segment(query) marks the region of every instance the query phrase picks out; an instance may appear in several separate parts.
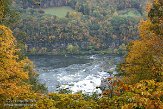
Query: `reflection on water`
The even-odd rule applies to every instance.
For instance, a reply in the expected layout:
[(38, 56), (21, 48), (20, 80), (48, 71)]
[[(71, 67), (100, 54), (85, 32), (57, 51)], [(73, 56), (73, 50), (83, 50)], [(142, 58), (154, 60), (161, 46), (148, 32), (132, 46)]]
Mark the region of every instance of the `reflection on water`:
[(56, 88), (59, 84), (60, 88), (68, 89), (72, 91), (74, 93), (80, 91), (82, 91), (84, 93), (100, 92), (100, 90), (95, 88), (101, 84), (101, 79), (105, 78), (109, 76), (110, 76), (106, 71), (112, 70), (115, 74), (116, 72), (114, 71), (116, 66), (115, 65), (119, 60), (119, 58), (117, 57), (94, 55), (81, 56), (77, 55), (78, 56), (30, 56), (30, 59), (33, 60), (36, 65), (36, 68), (40, 74), (39, 78), (41, 82), (46, 84), (49, 92), (54, 92), (58, 89)]

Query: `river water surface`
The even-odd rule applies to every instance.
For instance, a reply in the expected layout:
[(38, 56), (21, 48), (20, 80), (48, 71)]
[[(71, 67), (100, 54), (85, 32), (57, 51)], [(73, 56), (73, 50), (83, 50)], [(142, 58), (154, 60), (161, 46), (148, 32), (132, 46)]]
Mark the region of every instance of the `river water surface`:
[(55, 92), (59, 89), (65, 89), (73, 91), (71, 92), (73, 93), (81, 91), (81, 92), (89, 94), (93, 92), (101, 93), (101, 90), (96, 88), (96, 87), (101, 85), (101, 80), (107, 77), (112, 76), (106, 72), (108, 71), (112, 71), (115, 75), (116, 71), (115, 72), (116, 65), (120, 59), (119, 57), (116, 57), (104, 55), (88, 55), (84, 56), (76, 55), (72, 55), (70, 56), (31, 56), (29, 57), (34, 63), (36, 65), (36, 69), (39, 73), (39, 79), (41, 83), (45, 83), (48, 88), (49, 93), (50, 92)]

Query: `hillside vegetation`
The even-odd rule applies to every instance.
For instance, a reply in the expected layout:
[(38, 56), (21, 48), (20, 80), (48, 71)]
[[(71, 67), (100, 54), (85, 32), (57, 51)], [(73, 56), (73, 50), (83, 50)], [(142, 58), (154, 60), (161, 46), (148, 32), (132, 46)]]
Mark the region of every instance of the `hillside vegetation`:
[[(44, 8), (43, 5), (57, 5), (55, 0), (51, 0), (54, 2), (46, 2), (46, 0), (41, 0), (41, 2), (34, 2), (30, 0), (24, 1), (19, 2), (15, 0), (15, 2), (13, 5), (19, 13), (21, 18), (19, 22), (15, 23), (15, 27), (12, 27), (15, 35), (19, 41), (25, 43), (26, 49), (24, 52), (28, 52), (30, 54), (63, 54), (68, 53), (67, 49), (68, 45), (71, 45), (78, 48), (79, 53), (74, 51), (72, 54), (95, 53), (123, 54), (126, 52), (121, 52), (126, 50), (128, 42), (134, 39), (137, 39), (139, 35), (138, 34), (137, 25), (140, 20), (146, 15), (144, 11), (146, 2), (145, 0), (122, 0), (124, 1), (119, 0), (115, 1), (116, 0), (101, 0), (103, 1), (95, 0), (63, 0), (62, 2), (58, 1), (57, 3), (61, 3), (64, 2), (63, 6), (68, 6), (76, 10), (67, 13), (65, 18), (61, 18), (57, 16), (47, 15), (48, 9)], [(51, 14), (57, 12), (57, 10), (50, 12)], [(61, 10), (58, 14), (62, 14)], [(37, 4), (37, 7), (34, 6)], [(64, 13), (67, 11), (63, 11)]]
[[(98, 48), (102, 47), (100, 42), (99, 47), (95, 39), (98, 35), (101, 36), (97, 38), (101, 38), (106, 31), (99, 30), (107, 25), (97, 26), (98, 23), (106, 23), (102, 22), (95, 22), (97, 20), (101, 20), (95, 18), (88, 15), (88, 18), (86, 23), (80, 22), (81, 17), (73, 15), (74, 19), (72, 20), (68, 17), (65, 19), (59, 19), (53, 16), (43, 16), (34, 11), (34, 15), (30, 17), (31, 13), (27, 13), (32, 11), (27, 11), (25, 16), (21, 16), (27, 19), (15, 20), (16, 17), (10, 20), (11, 15), (15, 15), (16, 12), (9, 8), (10, 4), (10, 0), (0, 0), (0, 16), (1, 21), (0, 28), (0, 108), (3, 109), (32, 109), (30, 108), (39, 109), (163, 109), (163, 48), (162, 50), (163, 42), (163, 30), (162, 26), (163, 22), (163, 4), (162, 0), (155, 0), (152, 6), (149, 5), (147, 6), (148, 16), (146, 19), (141, 21), (138, 27), (139, 31), (139, 39), (132, 41), (129, 45), (128, 53), (125, 58), (123, 62), (119, 66), (119, 76), (112, 78), (108, 78), (109, 81), (107, 89), (103, 91), (102, 95), (98, 97), (95, 93), (91, 96), (83, 95), (79, 93), (77, 94), (64, 94), (63, 92), (57, 93), (46, 93), (46, 89), (43, 85), (38, 83), (37, 79), (37, 75), (30, 60), (22, 54), (23, 48), (20, 44), (26, 43), (33, 47), (33, 45), (40, 47), (45, 46), (40, 44), (44, 43), (46, 46), (51, 46), (44, 42), (47, 37), (43, 38), (42, 32), (51, 33), (46, 31), (57, 32), (64, 32), (59, 36), (65, 36), (61, 41), (56, 35), (56, 40), (47, 40), (47, 42), (52, 41), (62, 42), (62, 40), (67, 41), (67, 42), (72, 41), (71, 44), (74, 44), (72, 40), (76, 41), (81, 40), (87, 42), (89, 38), (91, 43)], [(128, 26), (131, 23), (129, 21), (127, 25), (124, 25), (124, 21), (123, 17), (114, 16), (111, 21), (114, 25), (113, 33), (121, 35), (114, 38), (115, 46), (120, 43), (124, 34), (120, 34), (122, 29), (118, 29), (119, 33), (116, 33), (114, 29), (122, 24), (130, 29), (132, 27)], [(72, 28), (75, 30), (81, 30), (80, 34), (85, 34), (85, 31), (89, 33), (100, 33), (95, 37), (82, 37), (79, 39), (70, 35), (67, 36), (64, 34), (71, 34), (71, 30), (72, 31), (77, 34), (76, 32), (71, 29), (67, 29), (62, 27)], [(17, 27), (13, 32), (6, 26), (14, 27), (15, 25), (19, 25), (20, 28)], [(68, 44), (68, 49), (73, 52), (72, 48), (78, 45), (73, 45)], [(89, 32), (86, 24), (88, 23), (90, 28), (93, 28)], [(35, 26), (40, 19), (43, 24), (39, 22), (39, 26)], [(52, 31), (51, 28), (59, 29), (57, 31)], [(13, 33), (16, 35), (18, 42), (13, 35)], [(69, 22), (69, 21), (73, 22), (67, 24), (64, 22)], [(108, 21), (109, 17), (104, 21)], [(32, 25), (31, 28), (27, 26)], [(28, 35), (30, 37), (23, 37)], [(52, 24), (59, 24), (57, 25), (51, 25)], [(73, 16), (71, 14), (67, 16)], [(82, 13), (81, 16), (85, 16)], [(52, 26), (50, 29), (49, 26)], [(14, 20), (15, 22), (11, 22)], [(16, 20), (18, 24), (16, 24)], [(94, 21), (95, 23), (91, 23)], [(80, 28), (76, 27), (80, 26)], [(42, 36), (40, 40), (41, 34)], [(118, 21), (119, 23), (115, 22)]]

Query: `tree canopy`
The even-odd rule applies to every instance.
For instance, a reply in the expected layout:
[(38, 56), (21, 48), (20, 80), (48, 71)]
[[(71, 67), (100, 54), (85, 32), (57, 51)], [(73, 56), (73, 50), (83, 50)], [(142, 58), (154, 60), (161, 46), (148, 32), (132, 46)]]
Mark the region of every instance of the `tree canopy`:
[(17, 49), (16, 48), (15, 41), (16, 41), (12, 34), (12, 31), (6, 27), (4, 26), (0, 26), (0, 76), (1, 74), (0, 79), (1, 82), (0, 87), (0, 93), (1, 99), (5, 98), (9, 98), (17, 96), (23, 93), (27, 93), (30, 91), (30, 87), (28, 85), (25, 81), (28, 79), (28, 75), (27, 72), (24, 71), (23, 66), (24, 63), (16, 61), (18, 60), (18, 56), (16, 54)]
[[(123, 64), (121, 64), (121, 71), (124, 72), (125, 77), (129, 78), (132, 82), (137, 82), (144, 79), (154, 79), (157, 81), (163, 81), (162, 73), (163, 71), (163, 48), (162, 50), (163, 44), (163, 38), (162, 34), (163, 28), (162, 29), (163, 19), (163, 11), (161, 1), (155, 1), (154, 4), (149, 13), (149, 18), (148, 16), (147, 20), (143, 21), (140, 22), (139, 27), (140, 36), (139, 40), (132, 41), (131, 45), (129, 47), (129, 52), (125, 59)], [(154, 9), (156, 11), (153, 13)]]

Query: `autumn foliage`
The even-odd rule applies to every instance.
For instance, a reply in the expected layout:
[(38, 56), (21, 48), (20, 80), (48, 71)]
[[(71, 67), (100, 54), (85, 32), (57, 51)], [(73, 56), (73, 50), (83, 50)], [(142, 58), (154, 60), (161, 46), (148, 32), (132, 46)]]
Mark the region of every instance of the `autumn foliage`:
[[(105, 90), (105, 95), (107, 91), (108, 96), (111, 92), (116, 92), (117, 87), (124, 89), (122, 93), (119, 94), (121, 95), (114, 95), (112, 98), (104, 97), (99, 100), (98, 103), (101, 107), (99, 108), (118, 109), (120, 108), (125, 109), (162, 109), (163, 107), (163, 53), (163, 36), (162, 32), (163, 30), (162, 26), (163, 22), (163, 7), (162, 9), (163, 3), (159, 0), (155, 0), (153, 6), (149, 12), (147, 20), (144, 20), (140, 22), (139, 27), (140, 36), (139, 40), (132, 41), (129, 47), (129, 51), (124, 61), (120, 66), (121, 76), (123, 83), (129, 83), (125, 85), (125, 89), (123, 84), (119, 85), (117, 84), (114, 86), (113, 84), (115, 90)], [(130, 84), (132, 85), (127, 85)]]
[[(0, 25), (0, 105), (6, 102), (7, 99), (12, 100), (12, 99), (19, 100), (17, 99), (23, 100), (25, 99), (30, 100), (34, 100), (35, 106), (33, 107), (15, 107), (18, 108), (23, 108), (28, 109), (32, 108), (37, 109), (163, 109), (163, 48), (163, 33), (162, 35), (163, 30), (162, 26), (163, 22), (163, 3), (159, 0), (154, 0), (153, 6), (149, 12), (147, 20), (141, 20), (139, 27), (140, 37), (138, 40), (132, 41), (129, 47), (129, 51), (124, 61), (120, 66), (120, 70), (123, 75), (118, 78), (112, 78), (108, 79), (110, 83), (107, 90), (103, 91), (101, 98), (95, 99), (90, 97), (86, 98), (80, 94), (62, 94), (54, 93), (44, 94), (41, 90), (41, 86), (38, 84), (34, 84), (30, 81), (38, 82), (34, 78), (37, 74), (34, 72), (32, 62), (27, 58), (20, 59), (20, 58), (17, 54), (19, 50), (16, 46), (16, 41), (13, 35), (11, 30), (5, 26)], [(73, 45), (67, 48), (69, 51), (73, 52)], [(0, 15), (4, 15), (4, 10), (0, 11)], [(0, 108), (4, 109), (9, 107), (0, 107)], [(98, 39), (91, 39), (92, 43), (93, 41)], [(0, 7), (1, 8), (5, 7)]]
[[(131, 85), (126, 85), (124, 89), (126, 89), (124, 92), (117, 96), (113, 96), (112, 98), (109, 98), (105, 96), (98, 100), (99, 109), (162, 109), (163, 107), (163, 82), (157, 82), (153, 80), (143, 80), (138, 83)], [(122, 87), (123, 89), (123, 86)]]
[(139, 40), (132, 41), (131, 45), (129, 47), (129, 52), (125, 59), (124, 63), (121, 64), (121, 68), (120, 69), (124, 74), (126, 78), (126, 82), (131, 83), (135, 83), (145, 79), (153, 79), (157, 81), (163, 81), (163, 77), (162, 73), (163, 71), (163, 48), (162, 50), (163, 44), (163, 36), (162, 32), (163, 30), (162, 26), (163, 22), (163, 11), (161, 2), (155, 1), (154, 5), (149, 13), (149, 15), (148, 19), (144, 21), (144, 20), (140, 22), (139, 27), (140, 36)]
[(17, 51), (15, 47), (15, 39), (12, 34), (12, 31), (6, 27), (4, 26), (0, 26), (0, 61), (0, 83), (1, 81), (0, 88), (0, 99), (7, 98), (5, 97), (9, 98), (12, 97), (17, 96), (23, 93), (28, 93), (29, 91), (29, 87), (24, 81), (28, 79), (28, 75), (23, 69), (23, 64), (20, 60), (20, 62), (17, 61), (18, 58), (16, 54), (15, 56), (16, 51)]

